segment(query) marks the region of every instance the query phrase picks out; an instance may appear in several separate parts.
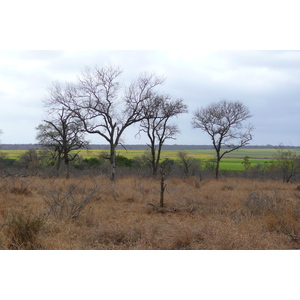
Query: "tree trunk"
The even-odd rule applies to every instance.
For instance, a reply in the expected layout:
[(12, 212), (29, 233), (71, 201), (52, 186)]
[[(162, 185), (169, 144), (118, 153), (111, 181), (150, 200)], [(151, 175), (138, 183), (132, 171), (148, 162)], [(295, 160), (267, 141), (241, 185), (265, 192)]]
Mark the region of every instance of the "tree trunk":
[(159, 143), (157, 153), (155, 164), (156, 166), (156, 171), (158, 170), (159, 166), (161, 151), (162, 145), (163, 144)]
[(152, 174), (153, 178), (155, 178), (157, 174), (157, 167), (155, 157), (155, 149), (152, 154), (152, 160), (151, 158), (152, 162), (151, 161), (152, 165)]
[(65, 175), (67, 179), (70, 177), (69, 163), (69, 159), (67, 151), (64, 152), (64, 157), (65, 171)]
[(161, 166), (161, 184), (160, 199), (160, 207), (164, 207), (164, 192), (165, 188), (164, 179), (164, 168), (165, 167)]
[(69, 164), (69, 160), (67, 158), (65, 161), (66, 175), (67, 180), (70, 176)]
[(157, 171), (158, 167), (156, 163), (156, 155), (155, 144), (153, 140), (151, 142), (151, 161), (152, 175), (154, 179), (157, 175)]
[(221, 156), (220, 158), (220, 153), (218, 150), (217, 154), (217, 158), (216, 169), (216, 179), (219, 179), (219, 171)]
[(60, 175), (60, 170), (61, 158), (59, 154), (56, 165), (56, 169), (57, 177), (61, 176)]
[(216, 179), (219, 179), (219, 166), (220, 162), (218, 158), (217, 160), (216, 169)]
[(111, 180), (113, 181), (115, 180), (116, 172), (116, 158), (115, 149), (115, 145), (112, 144), (111, 147), (110, 151), (110, 155), (111, 171)]

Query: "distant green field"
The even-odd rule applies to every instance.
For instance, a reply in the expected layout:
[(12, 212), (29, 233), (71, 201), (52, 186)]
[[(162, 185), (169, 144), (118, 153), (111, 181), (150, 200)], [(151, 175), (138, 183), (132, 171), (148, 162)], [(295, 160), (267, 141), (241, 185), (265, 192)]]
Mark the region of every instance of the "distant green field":
[[(147, 151), (143, 150), (117, 150), (117, 155), (121, 155), (131, 159), (144, 155)], [(197, 151), (186, 151), (184, 152), (188, 152), (189, 156), (195, 158), (201, 159), (210, 158), (214, 158), (214, 155), (210, 153), (204, 153)], [(97, 157), (101, 152), (107, 152), (109, 151), (99, 150), (83, 150), (79, 153), (85, 158), (93, 157)], [(178, 151), (162, 151), (161, 155), (161, 159), (163, 160), (167, 158), (171, 159), (178, 160), (178, 159), (177, 155)]]
[[(241, 163), (245, 156), (249, 156), (249, 160), (251, 163), (251, 167), (252, 167), (258, 164), (262, 164), (271, 160), (276, 153), (276, 149), (240, 149), (227, 154), (221, 161), (220, 170), (243, 171), (244, 167)], [(207, 160), (215, 158), (215, 152), (214, 148), (209, 150), (188, 150), (182, 152), (187, 152), (190, 157), (203, 160)], [(147, 152), (144, 150), (117, 150), (117, 154), (132, 159), (132, 158), (141, 156)], [(7, 156), (7, 158), (14, 159), (18, 160), (22, 154), (23, 154), (28, 150), (0, 150), (0, 153), (5, 153)], [(105, 150), (81, 150), (80, 155), (84, 158), (96, 157)], [(166, 151), (162, 151), (161, 159), (163, 160), (167, 158), (169, 159), (178, 160), (177, 153), (179, 152), (174, 150), (173, 151), (170, 150)], [(296, 151), (299, 156), (300, 154), (300, 148), (294, 151)]]
[[(223, 160), (222, 158), (220, 165), (220, 169), (225, 171), (244, 171), (245, 169), (243, 163), (242, 165), (243, 159), (241, 158), (224, 158)], [(270, 159), (249, 159), (249, 162), (251, 162), (251, 167), (252, 167), (258, 164), (264, 164), (265, 162), (269, 162), (272, 160)]]
[[(239, 149), (225, 155), (224, 158), (239, 158), (243, 159), (245, 156), (249, 156), (250, 159), (272, 159), (275, 154), (276, 154), (277, 150), (273, 148), (271, 149)], [(214, 149), (209, 149), (211, 150), (201, 150), (185, 151), (197, 155), (197, 153), (205, 154), (215, 156), (216, 153)], [(300, 149), (298, 149), (294, 151), (296, 151), (299, 156), (300, 154)]]
[(0, 150), (0, 154), (5, 154), (7, 158), (11, 159), (15, 159), (18, 160), (22, 154), (23, 154), (28, 151), (26, 150)]

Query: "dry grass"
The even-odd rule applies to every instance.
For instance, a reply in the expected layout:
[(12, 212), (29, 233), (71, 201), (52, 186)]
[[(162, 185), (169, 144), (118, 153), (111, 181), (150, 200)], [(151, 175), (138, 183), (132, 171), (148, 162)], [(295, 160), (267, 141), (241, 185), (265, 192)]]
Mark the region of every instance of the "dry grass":
[[(172, 249), (176, 250), (185, 249), (300, 249), (300, 192), (296, 190), (294, 185), (273, 181), (259, 181), (243, 179), (202, 180), (191, 178), (184, 180), (174, 178), (166, 180), (165, 201), (166, 207), (158, 208), (160, 193), (160, 182), (149, 178), (126, 177), (118, 179), (113, 183), (103, 177), (71, 179), (14, 178), (3, 178), (0, 182), (0, 249)], [(74, 216), (72, 211), (79, 208)]]

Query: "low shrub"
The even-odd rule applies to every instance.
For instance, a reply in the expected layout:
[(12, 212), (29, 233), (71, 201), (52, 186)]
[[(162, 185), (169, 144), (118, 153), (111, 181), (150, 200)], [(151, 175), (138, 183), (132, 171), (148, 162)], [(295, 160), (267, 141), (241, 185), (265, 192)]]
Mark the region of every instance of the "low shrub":
[(52, 216), (57, 219), (77, 219), (81, 215), (88, 204), (98, 199), (97, 193), (101, 187), (95, 183), (92, 188), (88, 187), (83, 181), (78, 183), (74, 182), (62, 187), (61, 187), (54, 183), (54, 185), (44, 193), (44, 200), (47, 206), (47, 216)]
[(10, 210), (6, 215), (6, 221), (2, 226), (4, 229), (5, 236), (7, 237), (7, 248), (11, 250), (31, 250), (42, 249), (41, 244), (37, 241), (37, 237), (40, 231), (45, 223), (44, 215), (34, 215), (30, 213), (26, 212), (21, 212), (14, 210)]

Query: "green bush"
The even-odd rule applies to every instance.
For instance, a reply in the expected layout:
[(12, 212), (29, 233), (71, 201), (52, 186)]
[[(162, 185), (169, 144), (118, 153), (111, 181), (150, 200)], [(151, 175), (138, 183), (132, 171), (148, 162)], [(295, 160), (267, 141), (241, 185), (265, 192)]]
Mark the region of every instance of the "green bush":
[(121, 155), (116, 155), (116, 166), (121, 167), (132, 167), (133, 164), (133, 160)]
[(93, 157), (89, 158), (83, 159), (83, 162), (87, 164), (89, 168), (90, 167), (93, 167), (100, 166), (101, 163), (100, 159), (99, 159), (95, 157)]

